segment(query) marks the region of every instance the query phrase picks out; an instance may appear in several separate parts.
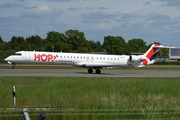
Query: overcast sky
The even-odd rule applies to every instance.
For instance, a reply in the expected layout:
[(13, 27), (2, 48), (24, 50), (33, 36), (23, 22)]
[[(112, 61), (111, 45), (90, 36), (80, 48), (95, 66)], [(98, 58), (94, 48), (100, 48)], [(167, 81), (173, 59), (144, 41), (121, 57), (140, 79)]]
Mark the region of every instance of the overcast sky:
[(47, 33), (50, 31), (56, 31), (62, 33), (70, 29), (77, 30), (84, 32), (87, 40), (99, 41), (103, 42), (105, 36), (111, 35), (114, 36), (121, 36), (127, 41), (134, 38), (141, 38), (148, 44), (155, 42), (159, 42), (164, 45), (180, 46), (180, 0), (1, 0), (0, 5), (0, 35), (5, 42), (11, 40), (12, 36), (19, 36), (28, 37), (34, 35), (38, 35), (43, 38), (46, 38)]

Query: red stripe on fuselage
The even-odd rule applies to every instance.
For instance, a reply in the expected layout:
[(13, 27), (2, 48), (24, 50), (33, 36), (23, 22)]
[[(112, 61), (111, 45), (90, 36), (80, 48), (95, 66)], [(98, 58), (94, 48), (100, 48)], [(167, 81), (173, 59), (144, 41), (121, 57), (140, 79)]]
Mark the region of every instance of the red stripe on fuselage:
[(158, 48), (153, 48), (157, 46), (160, 46), (160, 44), (155, 44), (154, 47), (153, 46), (152, 48), (146, 56), (149, 60), (151, 57), (155, 52)]

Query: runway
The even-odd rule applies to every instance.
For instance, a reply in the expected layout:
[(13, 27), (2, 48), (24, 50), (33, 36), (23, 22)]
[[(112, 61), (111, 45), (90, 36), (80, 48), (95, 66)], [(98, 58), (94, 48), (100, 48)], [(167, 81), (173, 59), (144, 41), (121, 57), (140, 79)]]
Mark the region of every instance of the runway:
[(14, 76), (31, 77), (132, 77), (130, 78), (139, 77), (168, 77), (170, 78), (177, 77), (175, 78), (180, 77), (180, 71), (178, 70), (124, 70), (106, 69), (102, 69), (102, 73), (100, 74), (94, 74), (96, 73), (91, 74), (87, 73), (87, 70), (85, 69), (0, 69), (0, 77), (5, 76)]

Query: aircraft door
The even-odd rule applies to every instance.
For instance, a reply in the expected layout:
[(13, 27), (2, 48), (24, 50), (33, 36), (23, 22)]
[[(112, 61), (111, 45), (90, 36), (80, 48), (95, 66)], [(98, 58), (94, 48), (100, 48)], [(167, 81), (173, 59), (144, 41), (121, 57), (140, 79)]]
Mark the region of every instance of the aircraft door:
[(30, 61), (30, 53), (29, 52), (25, 52), (25, 59), (26, 61)]
[(86, 60), (87, 60), (88, 63), (90, 61), (90, 57), (88, 55)]

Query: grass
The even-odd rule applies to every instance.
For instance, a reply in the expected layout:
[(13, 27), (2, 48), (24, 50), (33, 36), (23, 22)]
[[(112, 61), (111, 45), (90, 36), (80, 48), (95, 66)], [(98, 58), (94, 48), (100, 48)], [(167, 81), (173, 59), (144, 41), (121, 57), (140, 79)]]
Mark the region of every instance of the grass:
[[(60, 118), (65, 119), (99, 119), (140, 118), (171, 118), (180, 117), (180, 85), (180, 78), (110, 78), (84, 78), (62, 77), (59, 78), (49, 77), (0, 77), (0, 108), (11, 108), (9, 107), (21, 108), (28, 107), (26, 108), (40, 107), (53, 108), (56, 110), (50, 112), (46, 111), (49, 119), (55, 120)], [(17, 105), (15, 106), (12, 105), (12, 86), (16, 86)], [(1, 115), (6, 113), (0, 113)], [(38, 115), (34, 116), (37, 118)], [(32, 111), (30, 114), (34, 113)], [(61, 116), (58, 114), (61, 113)]]

